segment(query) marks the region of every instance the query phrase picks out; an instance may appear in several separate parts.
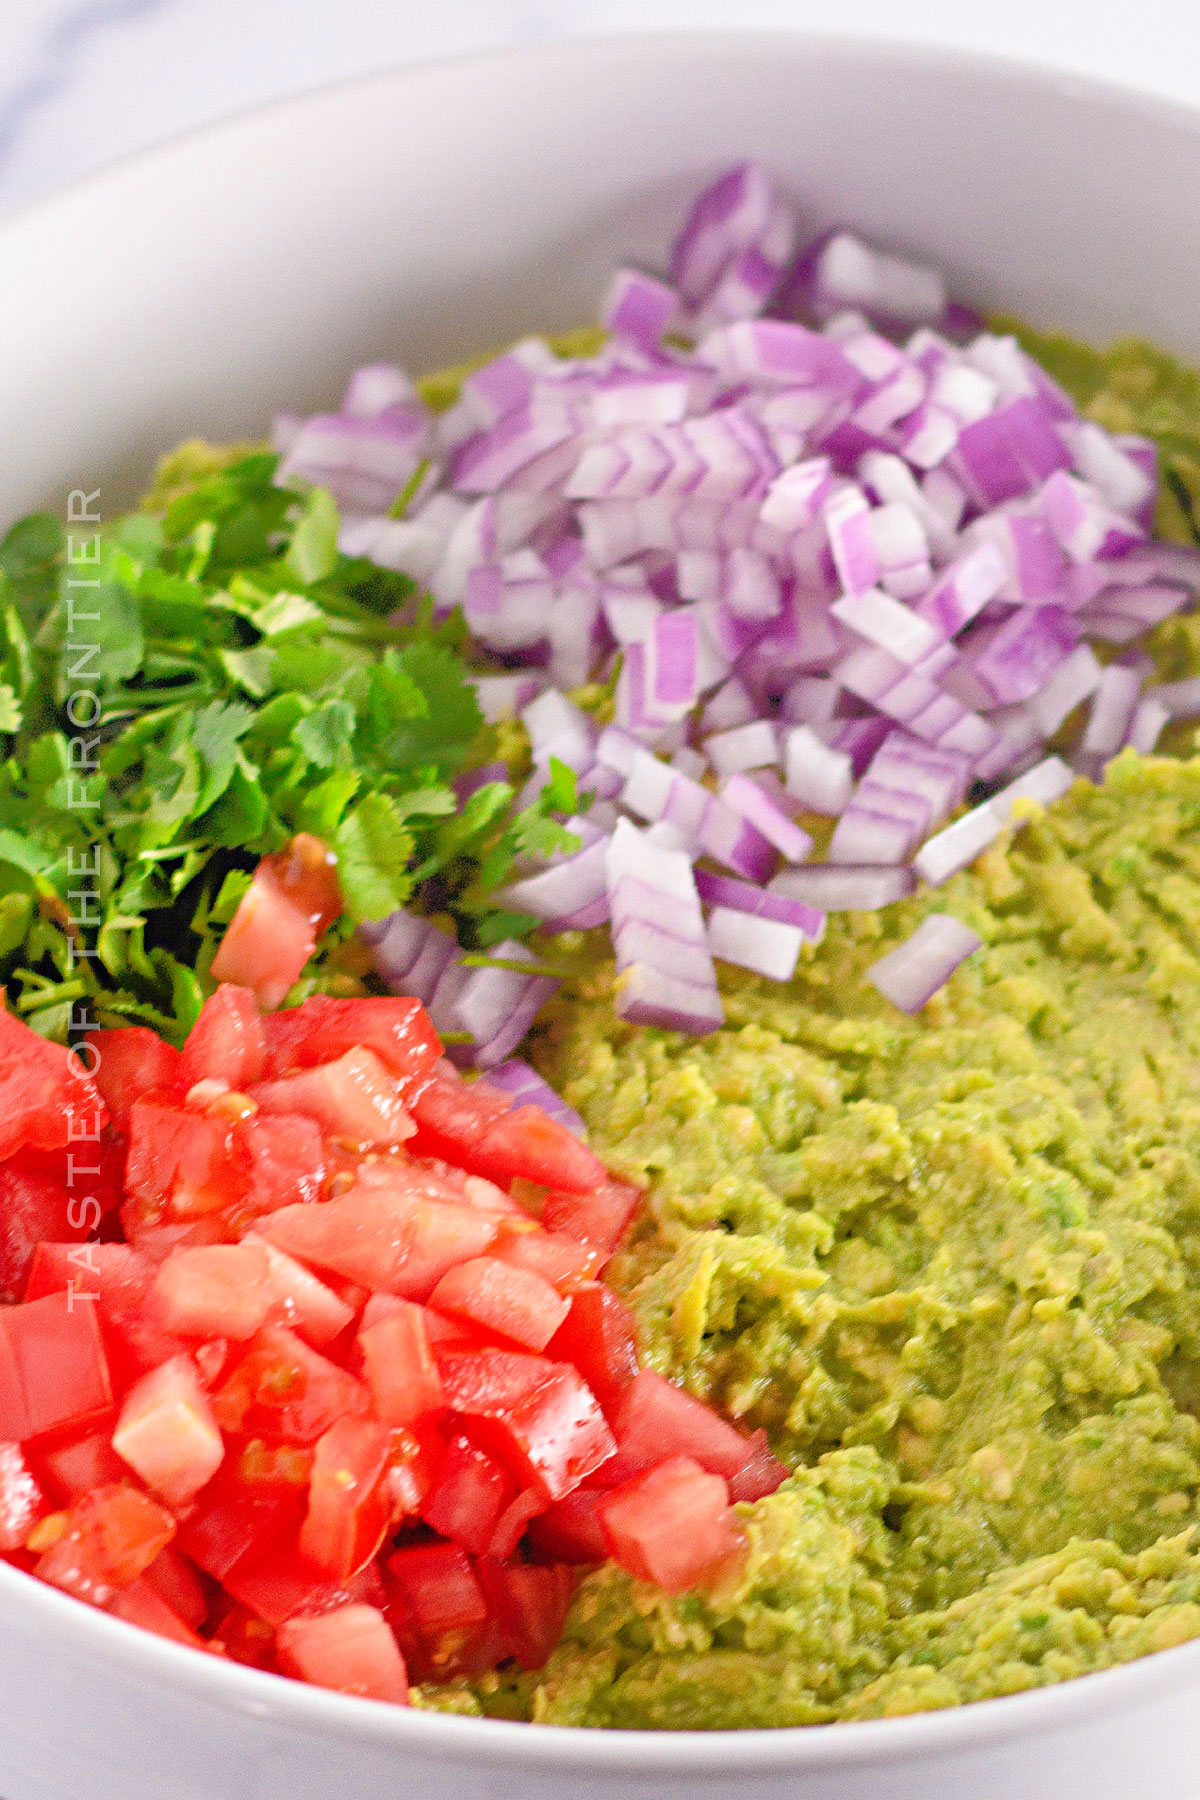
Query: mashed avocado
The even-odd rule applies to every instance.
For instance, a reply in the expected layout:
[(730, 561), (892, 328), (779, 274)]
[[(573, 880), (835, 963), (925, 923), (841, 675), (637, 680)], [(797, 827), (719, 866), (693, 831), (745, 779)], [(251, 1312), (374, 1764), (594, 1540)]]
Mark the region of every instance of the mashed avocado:
[[(1100, 788), (1084, 783), (940, 890), (875, 915), (840, 915), (787, 988), (724, 969), (725, 1029), (701, 1041), (617, 1022), (604, 946), (576, 939), (585, 970), (548, 1012), (533, 1058), (586, 1119), (594, 1146), (619, 1171), (648, 1186), (643, 1217), (609, 1273), (636, 1310), (643, 1358), (748, 1427), (764, 1426), (794, 1473), (774, 1497), (739, 1508), (751, 1549), (742, 1571), (719, 1590), (668, 1597), (609, 1564), (583, 1579), (561, 1645), (542, 1672), (426, 1694), (422, 1703), (565, 1724), (635, 1728), (749, 1728), (906, 1714), (1048, 1685), (1200, 1636), (1200, 773), (1191, 728), (1173, 728), (1167, 757), (1120, 756)], [(1162, 535), (1193, 542), (1200, 510), (1200, 378), (1146, 346), (1125, 342), (1102, 354), (1065, 340), (1022, 333), (1028, 348), (1109, 428), (1154, 434), (1163, 460)], [(985, 943), (915, 1021), (890, 1008), (863, 973), (934, 909), (958, 915)], [(1166, 680), (1200, 670), (1200, 625), (1173, 619), (1150, 646)]]

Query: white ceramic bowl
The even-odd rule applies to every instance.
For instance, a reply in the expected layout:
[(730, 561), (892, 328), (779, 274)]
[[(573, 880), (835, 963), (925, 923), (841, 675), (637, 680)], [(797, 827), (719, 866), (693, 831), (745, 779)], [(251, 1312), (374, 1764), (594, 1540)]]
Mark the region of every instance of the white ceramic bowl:
[[(65, 512), (70, 489), (96, 490), (110, 516), (145, 477), (155, 454), (182, 435), (260, 435), (273, 408), (332, 400), (355, 361), (387, 354), (426, 369), (523, 332), (586, 322), (617, 255), (661, 256), (670, 223), (700, 179), (737, 156), (761, 156), (788, 181), (812, 226), (840, 220), (946, 266), (962, 299), (1008, 307), (1096, 338), (1132, 328), (1200, 361), (1200, 115), (1060, 76), (946, 54), (799, 36), (689, 35), (538, 49), (380, 76), (278, 106), (143, 155), (27, 212), (0, 228), (0, 520), (37, 503)], [(1200, 1784), (1200, 1643), (1055, 1689), (909, 1720), (747, 1734), (599, 1734), (420, 1715), (336, 1696), (222, 1663), (143, 1634), (0, 1565), (0, 1793), (10, 1800), (588, 1800), (1195, 1800)]]

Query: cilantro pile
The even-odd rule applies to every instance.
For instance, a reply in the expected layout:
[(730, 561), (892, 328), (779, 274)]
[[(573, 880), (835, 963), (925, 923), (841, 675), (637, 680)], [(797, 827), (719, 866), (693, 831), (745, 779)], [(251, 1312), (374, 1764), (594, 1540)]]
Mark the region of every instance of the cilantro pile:
[[(301, 495), (273, 484), (276, 457), (259, 451), (217, 452), (192, 444), (165, 461), (146, 509), (101, 532), (94, 563), (67, 562), (64, 527), (50, 515), (30, 515), (0, 542), (0, 973), (10, 1006), (42, 1033), (61, 1040), (86, 1012), (103, 1024), (147, 1023), (179, 1042), (203, 1003), (211, 957), (259, 858), (303, 829), (336, 850), (347, 914), (324, 938), (301, 986), (348, 990), (361, 975), (352, 929), (411, 900), (450, 917), (469, 951), (529, 933), (536, 921), (500, 909), (491, 898), (518, 856), (575, 847), (549, 814), (574, 808), (574, 778), (561, 766), (535, 805), (517, 814), (509, 781), (487, 781), (460, 806), (452, 778), (509, 749), (483, 721), (467, 677), (462, 619), (436, 621), (408, 578), (338, 553), (336, 506), (323, 489)], [(82, 687), (102, 700), (99, 722), (85, 729), (67, 719), (66, 701)], [(74, 636), (67, 632), (68, 579), (84, 576), (100, 584), (77, 592)]]

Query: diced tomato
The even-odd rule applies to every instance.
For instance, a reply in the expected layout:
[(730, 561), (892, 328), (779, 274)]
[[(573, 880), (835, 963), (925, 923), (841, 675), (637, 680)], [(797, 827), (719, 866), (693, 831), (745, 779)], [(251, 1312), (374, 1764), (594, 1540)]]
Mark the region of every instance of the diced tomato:
[(165, 1330), (180, 1337), (250, 1339), (265, 1321), (274, 1299), (266, 1247), (259, 1242), (176, 1249), (160, 1266), (150, 1294)]
[(497, 1217), (500, 1224), (509, 1219), (524, 1226), (534, 1223), (520, 1205), (493, 1183), (449, 1166), (435, 1159), (415, 1158), (404, 1151), (397, 1155), (372, 1157), (359, 1163), (354, 1175), (359, 1188), (377, 1188), (389, 1191), (399, 1190), (416, 1198), (462, 1206)]
[(748, 1448), (746, 1439), (709, 1407), (651, 1370), (641, 1370), (622, 1396), (612, 1419), (619, 1452), (600, 1477), (601, 1485), (612, 1486), (671, 1457), (690, 1457), (705, 1469), (730, 1481), (747, 1462)]
[(540, 1561), (580, 1564), (602, 1563), (608, 1554), (597, 1514), (598, 1493), (593, 1490), (578, 1489), (540, 1514), (530, 1525), (530, 1548)]
[(317, 1442), (310, 1482), (308, 1509), (299, 1537), (299, 1549), (313, 1564), (336, 1582), (345, 1583), (376, 1555), (391, 1517), (391, 1500), (386, 1481), (389, 1441), (387, 1428), (368, 1418), (346, 1418), (335, 1422)]
[(545, 1348), (566, 1317), (570, 1305), (542, 1275), (488, 1256), (468, 1260), (449, 1270), (439, 1281), (429, 1300), (435, 1310), (466, 1318), (505, 1339), (537, 1351)]
[(425, 1308), (396, 1298), (395, 1310), (359, 1332), (359, 1342), (363, 1356), (365, 1376), (372, 1393), (376, 1415), (388, 1426), (411, 1426), (441, 1409), (445, 1403), (444, 1391), (430, 1341)]
[(311, 1203), (321, 1199), (329, 1172), (324, 1139), (317, 1121), (301, 1114), (266, 1114), (245, 1119), (237, 1128), (237, 1136), (249, 1159), (249, 1187), (245, 1205), (254, 1214), (268, 1213), (286, 1205)]
[(409, 1693), (407, 1674), (399, 1647), (383, 1613), (368, 1605), (350, 1605), (314, 1618), (293, 1619), (282, 1626), (277, 1640), (281, 1668), (307, 1682), (343, 1693), (400, 1705), (407, 1704)]
[(71, 1509), (62, 1535), (39, 1559), (35, 1572), (44, 1580), (96, 1606), (107, 1606), (116, 1591), (132, 1585), (149, 1567), (175, 1534), (175, 1520), (162, 1506), (133, 1487), (123, 1484), (94, 1490), (80, 1498)]
[(547, 1504), (543, 1493), (531, 1488), (519, 1493), (499, 1517), (487, 1548), (488, 1554), (503, 1561), (511, 1558), (531, 1521), (541, 1514)]
[(235, 1603), (220, 1618), (209, 1641), (209, 1648), (244, 1666), (270, 1671), (276, 1670), (275, 1647), (275, 1631), (266, 1621), (242, 1605)]
[(542, 1209), (542, 1222), (546, 1229), (573, 1237), (608, 1256), (615, 1249), (626, 1231), (641, 1198), (640, 1191), (631, 1185), (607, 1179), (601, 1186), (585, 1195), (554, 1189), (545, 1196)]
[(180, 1052), (147, 1027), (123, 1027), (96, 1031), (88, 1038), (94, 1052), (96, 1086), (109, 1111), (113, 1123), (120, 1132), (127, 1132), (129, 1115), (135, 1100), (153, 1091), (179, 1091)]
[(314, 951), (318, 938), (341, 913), (342, 903), (336, 876), (336, 860), (320, 840), (304, 832), (295, 837), (287, 849), (262, 859), (212, 961), (211, 972), (216, 981), (236, 983), (251, 989), (266, 1010), (279, 1006)]
[(355, 1047), (335, 1061), (252, 1086), (250, 1096), (264, 1113), (301, 1114), (315, 1119), (326, 1133), (360, 1147), (385, 1148), (402, 1144), (413, 1135), (414, 1125), (404, 1106), (396, 1077), (373, 1051)]
[(183, 1048), (178, 1074), (179, 1084), (185, 1092), (199, 1081), (215, 1079), (225, 1081), (231, 1090), (241, 1090), (262, 1079), (266, 1060), (266, 1039), (257, 1000), (249, 989), (225, 982), (205, 1002)]
[(224, 1430), (304, 1445), (314, 1444), (335, 1421), (345, 1416), (360, 1416), (369, 1412), (369, 1398), (361, 1382), (283, 1327), (265, 1326), (257, 1335), (213, 1399), (214, 1414)]
[(477, 1564), (477, 1574), (491, 1613), (501, 1629), (504, 1652), (514, 1657), (524, 1670), (542, 1668), (561, 1637), (572, 1595), (573, 1577), (571, 1569), (563, 1565), (540, 1567), (500, 1561), (491, 1557), (482, 1557)]
[(598, 1282), (578, 1288), (571, 1298), (568, 1315), (547, 1350), (557, 1360), (572, 1363), (578, 1370), (608, 1414), (639, 1372), (633, 1316), (614, 1292)]
[(146, 1570), (142, 1580), (157, 1592), (172, 1610), (192, 1629), (198, 1629), (207, 1616), (209, 1609), (208, 1595), (193, 1565), (171, 1543), (164, 1548)]
[[(86, 1238), (101, 1216), (82, 1204), (85, 1188), (76, 1196), (65, 1186), (65, 1170), (46, 1166), (51, 1160), (42, 1153), (22, 1151), (0, 1165), (0, 1298), (12, 1300), (22, 1293), (38, 1243), (44, 1239), (79, 1241)], [(91, 1154), (79, 1159), (90, 1164)]]
[(251, 1559), (288, 1538), (297, 1529), (303, 1509), (304, 1496), (301, 1490), (250, 1489), (224, 1469), (197, 1508), (180, 1529), (179, 1548), (203, 1570), (223, 1584), (233, 1566), (244, 1558)]
[(452, 1438), (435, 1484), (422, 1507), (422, 1517), (439, 1535), (457, 1544), (471, 1554), (481, 1555), (488, 1549), (501, 1516), (514, 1497), (516, 1485), (509, 1474), (489, 1456), (461, 1436)]
[(0, 1552), (10, 1553), (23, 1548), (29, 1532), (45, 1510), (45, 1501), (35, 1478), (26, 1463), (20, 1445), (16, 1443), (0, 1443)]
[[(536, 1488), (549, 1500), (561, 1499), (604, 1465), (614, 1453), (615, 1443), (593, 1394), (573, 1367), (497, 1351), (446, 1356), (441, 1369), (450, 1407), (464, 1416), (470, 1436), (505, 1464), (523, 1488)], [(513, 1365), (534, 1364), (533, 1372)]]
[(192, 1499), (212, 1478), (225, 1456), (221, 1432), (192, 1358), (182, 1355), (145, 1375), (127, 1394), (112, 1440), (115, 1450), (143, 1480), (169, 1504), (179, 1506)]
[(603, 1254), (562, 1233), (502, 1225), (500, 1235), (491, 1251), (492, 1255), (518, 1268), (530, 1270), (540, 1275), (560, 1292), (572, 1293), (596, 1274), (604, 1260)]
[(86, 1298), (99, 1317), (115, 1385), (119, 1387), (187, 1350), (182, 1340), (168, 1333), (158, 1318), (152, 1317), (146, 1301), (156, 1273), (156, 1265), (134, 1248), (121, 1244), (88, 1243), (80, 1245), (41, 1244), (35, 1254), (26, 1295), (31, 1298), (46, 1293), (72, 1294), (75, 1311)]
[(114, 1596), (107, 1609), (112, 1615), (167, 1639), (190, 1647), (207, 1651), (209, 1646), (170, 1605), (148, 1578), (144, 1577)]
[(745, 1547), (730, 1507), (725, 1481), (687, 1457), (674, 1457), (602, 1496), (596, 1509), (611, 1557), (637, 1578), (648, 1580), (669, 1592), (682, 1592), (713, 1575)]
[(71, 1502), (93, 1488), (117, 1484), (128, 1478), (127, 1467), (112, 1449), (111, 1436), (109, 1432), (98, 1432), (43, 1451), (39, 1460), (49, 1480)]
[(460, 1632), (484, 1624), (489, 1616), (485, 1597), (466, 1554), (457, 1546), (447, 1543), (401, 1549), (388, 1559), (387, 1568), (400, 1590), (408, 1616), (417, 1632), (426, 1639), (436, 1639), (449, 1632)]
[(389, 1457), (388, 1480), (395, 1522), (418, 1516), (439, 1472), (447, 1447), (442, 1427), (433, 1421), (424, 1421), (419, 1432), (402, 1427), (392, 1427), (389, 1432)]
[(570, 1132), (536, 1106), (513, 1108), (510, 1098), (482, 1082), (465, 1083), (441, 1065), (437, 1074), (411, 1102), (419, 1135), (412, 1148), (421, 1154), (437, 1156), (506, 1187), (516, 1177), (564, 1190), (590, 1194), (608, 1180), (603, 1164)]
[(53, 1433), (65, 1433), (109, 1412), (113, 1397), (108, 1362), (94, 1304), (65, 1295), (50, 1295), (32, 1302), (0, 1308), (0, 1439), (24, 1443)]
[(237, 1205), (248, 1192), (250, 1177), (248, 1157), (235, 1133), (233, 1118), (189, 1107), (176, 1095), (159, 1092), (138, 1098), (130, 1111), (126, 1190), (154, 1217), (169, 1208), (175, 1218), (190, 1218)]
[(746, 1442), (746, 1458), (742, 1466), (729, 1480), (730, 1499), (735, 1502), (749, 1502), (772, 1495), (788, 1476), (789, 1470), (770, 1450), (766, 1432), (760, 1428)]
[(256, 1234), (248, 1232), (242, 1240), (243, 1246), (260, 1245), (267, 1257), (267, 1277), (270, 1296), (269, 1322), (286, 1325), (315, 1348), (323, 1348), (339, 1336), (354, 1320), (354, 1310), (345, 1300), (298, 1262)]
[(260, 1235), (299, 1260), (333, 1271), (374, 1290), (382, 1289), (425, 1301), (442, 1275), (457, 1263), (482, 1253), (496, 1236), (496, 1218), (464, 1207), (413, 1198), (399, 1175), (391, 1188), (363, 1186), (320, 1205), (283, 1208), (260, 1221)]
[(290, 1444), (268, 1444), (262, 1439), (252, 1438), (245, 1443), (237, 1464), (237, 1476), (248, 1488), (285, 1490), (296, 1489), (307, 1495), (315, 1454), (314, 1449)]
[(24, 1147), (51, 1151), (100, 1133), (108, 1118), (107, 1108), (79, 1059), (65, 1048), (47, 1040), (0, 1006), (0, 1162)]
[(352, 1048), (362, 1047), (374, 1052), (392, 1071), (404, 1098), (425, 1084), (442, 1055), (442, 1045), (422, 1003), (410, 998), (370, 997), (340, 999), (316, 995), (299, 1006), (269, 1015), (265, 1021), (269, 1069), (272, 1076), (337, 1060)]
[(331, 1610), (363, 1596), (340, 1585), (321, 1573), (292, 1543), (276, 1543), (260, 1551), (252, 1551), (233, 1565), (223, 1579), (224, 1588), (233, 1598), (276, 1627), (299, 1614), (313, 1614)]

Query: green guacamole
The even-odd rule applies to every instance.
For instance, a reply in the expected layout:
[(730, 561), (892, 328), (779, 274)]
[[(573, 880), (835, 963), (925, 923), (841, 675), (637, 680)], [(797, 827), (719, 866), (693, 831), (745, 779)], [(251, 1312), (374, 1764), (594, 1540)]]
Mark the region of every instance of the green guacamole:
[[(561, 1644), (541, 1673), (424, 1693), (420, 1703), (559, 1724), (636, 1728), (746, 1728), (885, 1717), (1028, 1690), (1200, 1637), (1200, 777), (1189, 729), (1177, 728), (1168, 757), (1119, 757), (1100, 789), (1084, 782), (942, 889), (876, 915), (839, 915), (787, 988), (724, 970), (725, 1028), (704, 1041), (621, 1025), (612, 1011), (613, 970), (600, 935), (558, 941), (583, 965), (534, 1038), (533, 1059), (585, 1117), (594, 1147), (621, 1173), (648, 1186), (644, 1213), (610, 1274), (636, 1310), (643, 1358), (747, 1427), (763, 1426), (794, 1473), (774, 1497), (738, 1508), (751, 1546), (744, 1568), (719, 1590), (669, 1597), (608, 1565), (584, 1577)], [(1107, 425), (1156, 433), (1167, 469), (1161, 528), (1189, 539), (1200, 499), (1200, 381), (1150, 350), (1126, 344), (1104, 357), (1056, 339), (1031, 345)], [(863, 971), (936, 908), (977, 929), (985, 944), (914, 1021), (879, 998)], [(1160, 628), (1152, 647), (1164, 677), (1200, 669), (1200, 624), (1186, 619)]]

